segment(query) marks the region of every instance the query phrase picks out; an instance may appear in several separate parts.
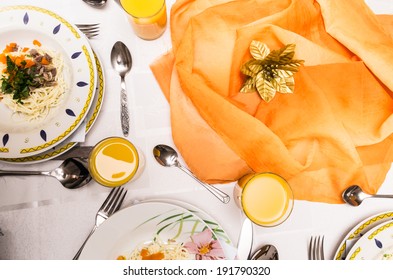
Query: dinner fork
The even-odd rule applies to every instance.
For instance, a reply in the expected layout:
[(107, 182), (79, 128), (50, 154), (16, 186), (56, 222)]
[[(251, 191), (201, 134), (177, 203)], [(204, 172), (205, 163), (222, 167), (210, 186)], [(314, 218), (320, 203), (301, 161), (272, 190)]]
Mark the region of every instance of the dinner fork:
[(125, 197), (127, 193), (127, 189), (125, 192), (123, 187), (117, 187), (112, 189), (108, 196), (98, 211), (95, 218), (95, 225), (86, 239), (79, 250), (74, 257), (73, 260), (77, 260), (79, 257), (84, 247), (88, 240), (98, 227), (107, 219), (120, 208)]
[(321, 237), (321, 236), (314, 237), (312, 236), (309, 243), (309, 250), (308, 252), (310, 261), (311, 260), (324, 260), (324, 236)]
[(94, 23), (96, 24), (76, 24), (76, 25), (80, 31), (81, 31), (85, 34), (88, 39), (92, 38), (98, 35), (99, 33), (99, 23)]

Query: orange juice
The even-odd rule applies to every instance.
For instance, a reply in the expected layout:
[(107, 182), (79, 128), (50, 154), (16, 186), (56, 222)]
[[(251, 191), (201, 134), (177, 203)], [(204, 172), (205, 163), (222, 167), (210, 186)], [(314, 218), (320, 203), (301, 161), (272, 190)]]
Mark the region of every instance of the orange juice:
[(93, 149), (89, 157), (89, 169), (93, 179), (102, 185), (110, 187), (114, 187), (122, 185), (131, 180), (136, 174), (139, 168), (139, 162), (140, 158), (137, 150), (133, 144), (124, 138), (116, 137), (111, 137), (99, 142)]
[(247, 217), (256, 224), (263, 226), (274, 226), (279, 224), (286, 220), (292, 210), (293, 204), (293, 196), (292, 191), (288, 183), (281, 177), (272, 173), (256, 173), (258, 174), (247, 175), (239, 180), (238, 186), (241, 190), (241, 193), (239, 197), (241, 206)]
[(166, 28), (167, 18), (166, 11), (166, 7), (165, 0), (120, 0), (121, 5), (126, 12), (130, 15), (130, 21), (137, 36), (143, 39), (150, 40), (155, 39), (162, 35)]

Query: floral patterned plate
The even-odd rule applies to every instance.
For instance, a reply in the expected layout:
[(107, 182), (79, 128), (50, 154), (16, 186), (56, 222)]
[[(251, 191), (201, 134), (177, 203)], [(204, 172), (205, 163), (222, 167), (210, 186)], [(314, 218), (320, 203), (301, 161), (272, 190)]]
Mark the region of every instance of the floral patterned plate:
[(59, 144), (73, 134), (86, 117), (94, 98), (97, 79), (97, 71), (93, 52), (86, 37), (73, 25), (60, 16), (48, 10), (39, 7), (27, 5), (4, 7), (0, 8), (0, 45), (1, 51), (8, 44), (12, 42), (16, 43), (22, 47), (34, 48), (37, 41), (46, 49), (58, 52), (64, 60), (64, 67), (63, 71), (66, 88), (63, 100), (56, 108), (52, 108), (47, 116), (39, 120), (27, 121), (22, 117), (15, 114), (0, 101), (0, 158), (15, 158), (31, 156), (44, 152)]
[(346, 260), (374, 260), (393, 259), (393, 221), (390, 220), (379, 225), (375, 227), (370, 230), (357, 241), (348, 254)]
[(92, 260), (103, 259), (110, 260), (114, 260), (121, 256), (128, 257), (135, 249), (151, 242), (158, 238), (164, 243), (170, 242), (183, 245), (189, 253), (189, 259), (200, 260), (207, 260), (226, 259), (220, 240), (205, 222), (193, 213), (182, 207), (170, 203), (160, 202), (143, 202), (131, 206), (120, 211), (113, 215), (98, 228), (88, 241), (79, 259)]

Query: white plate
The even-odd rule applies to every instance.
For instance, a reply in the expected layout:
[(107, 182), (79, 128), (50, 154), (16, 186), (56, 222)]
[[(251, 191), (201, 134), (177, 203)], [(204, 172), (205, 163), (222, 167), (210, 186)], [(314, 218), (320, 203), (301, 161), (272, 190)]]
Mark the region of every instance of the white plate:
[(146, 201), (150, 203), (150, 201), (171, 203), (184, 208), (201, 218), (210, 228), (221, 242), (225, 255), (227, 259), (231, 260), (235, 258), (237, 253), (237, 248), (233, 244), (233, 243), (224, 229), (212, 216), (204, 211), (193, 205), (180, 200), (166, 199), (150, 199)]
[[(100, 62), (99, 58), (95, 55), (97, 70), (98, 82), (92, 105), (85, 120), (87, 124), (83, 127), (81, 126), (77, 129), (85, 129), (86, 136), (90, 130), (95, 122), (101, 109), (104, 96), (105, 82), (104, 75), (101, 62)], [(26, 164), (37, 163), (49, 160), (55, 158), (60, 155), (68, 151), (79, 143), (76, 142), (68, 141), (66, 140), (59, 144), (49, 150), (39, 154), (27, 157), (5, 159), (0, 157), (0, 160), (5, 162), (19, 164)]]
[(335, 254), (334, 260), (345, 260), (349, 252), (355, 243), (356, 242), (371, 229), (387, 221), (393, 221), (393, 212), (385, 212), (379, 213), (368, 218), (367, 218), (356, 225), (354, 228), (350, 230), (340, 244)]
[(94, 55), (87, 39), (77, 28), (58, 15), (45, 9), (33, 6), (12, 6), (0, 8), (0, 48), (4, 48), (9, 42), (14, 42), (23, 47), (34, 47), (33, 40), (41, 41), (42, 47), (58, 52), (64, 57), (64, 76), (67, 86), (64, 99), (58, 107), (51, 110), (48, 116), (42, 120), (29, 122), (15, 116), (5, 105), (0, 102), (0, 158), (14, 158), (32, 156), (48, 150), (63, 141), (73, 133), (84, 120), (94, 98), (97, 74)]
[(370, 230), (358, 240), (349, 252), (346, 259), (349, 260), (380, 260), (384, 259), (384, 254), (393, 254), (393, 221), (391, 220), (374, 227)]
[[(220, 240), (200, 218), (186, 209), (173, 204), (161, 202), (142, 202), (144, 203), (135, 204), (116, 213), (103, 223), (90, 238), (81, 254), (79, 259), (92, 260), (114, 260), (121, 255), (128, 256), (135, 248), (152, 241), (157, 235), (163, 243), (169, 240), (174, 240), (178, 243), (183, 243), (192, 242), (191, 238), (196, 238), (205, 230), (210, 232), (211, 237), (206, 244), (207, 245), (211, 242), (222, 249)], [(191, 259), (199, 259), (199, 255), (194, 252), (190, 252)], [(221, 258), (225, 258), (224, 252), (221, 256)]]

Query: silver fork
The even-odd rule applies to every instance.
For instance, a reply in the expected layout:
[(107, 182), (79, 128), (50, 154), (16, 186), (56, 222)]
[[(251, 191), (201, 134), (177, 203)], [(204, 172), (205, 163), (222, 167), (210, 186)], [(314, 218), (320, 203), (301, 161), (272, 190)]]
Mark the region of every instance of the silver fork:
[(311, 260), (324, 260), (324, 236), (318, 236), (316, 237), (312, 236), (309, 243), (309, 250), (308, 252), (310, 261)]
[(86, 37), (90, 39), (98, 35), (99, 33), (100, 27), (99, 23), (95, 23), (97, 24), (76, 24), (76, 25), (80, 31), (82, 31), (86, 36)]
[(127, 193), (127, 189), (125, 192), (123, 187), (117, 187), (112, 189), (108, 196), (98, 211), (95, 218), (95, 225), (86, 239), (79, 250), (74, 257), (73, 260), (77, 260), (79, 257), (84, 247), (88, 240), (98, 227), (99, 226), (114, 213), (119, 209)]

